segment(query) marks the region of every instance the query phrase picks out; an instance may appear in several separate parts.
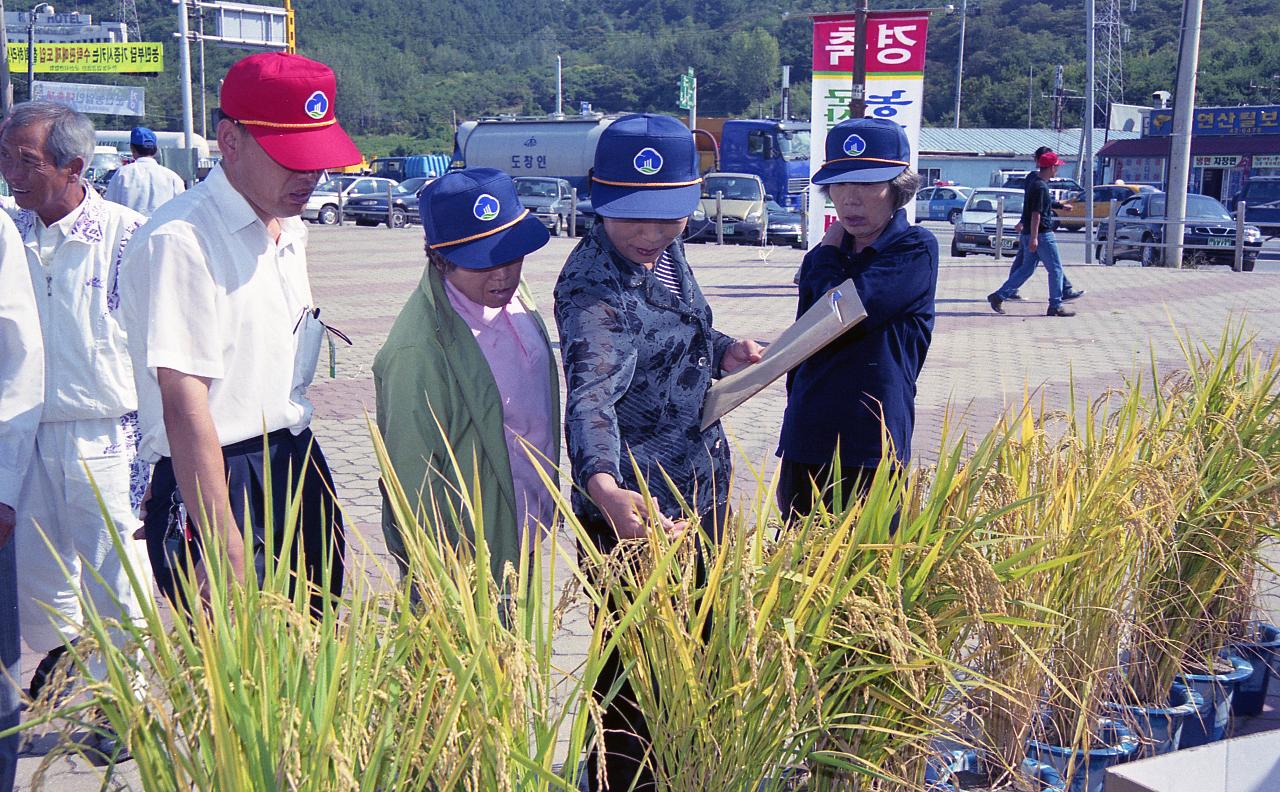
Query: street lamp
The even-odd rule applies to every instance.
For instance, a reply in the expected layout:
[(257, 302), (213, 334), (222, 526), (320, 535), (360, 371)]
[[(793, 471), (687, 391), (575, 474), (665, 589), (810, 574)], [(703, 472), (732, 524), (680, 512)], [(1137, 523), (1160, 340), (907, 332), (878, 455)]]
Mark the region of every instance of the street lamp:
[(48, 3), (40, 3), (31, 9), (28, 19), (28, 55), (27, 60), (28, 70), (28, 100), (34, 99), (34, 40), (35, 18), (37, 13), (55, 14), (54, 7)]

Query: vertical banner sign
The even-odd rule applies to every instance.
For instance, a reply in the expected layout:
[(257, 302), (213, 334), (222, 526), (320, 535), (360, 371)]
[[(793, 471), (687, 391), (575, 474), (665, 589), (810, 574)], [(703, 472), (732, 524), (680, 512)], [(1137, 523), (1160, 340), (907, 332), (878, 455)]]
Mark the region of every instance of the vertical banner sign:
[[(905, 128), (911, 151), (911, 168), (917, 169), (919, 135), (921, 122), (928, 11), (868, 12), (866, 64), (866, 113), (868, 117), (891, 118)], [(824, 160), (827, 131), (849, 117), (855, 47), (856, 18), (854, 14), (815, 15), (812, 72), (812, 119), (810, 176), (817, 172)], [(833, 206), (823, 199), (816, 186), (810, 186), (809, 241), (815, 245), (836, 218)], [(910, 221), (914, 222), (914, 200), (905, 206)]]

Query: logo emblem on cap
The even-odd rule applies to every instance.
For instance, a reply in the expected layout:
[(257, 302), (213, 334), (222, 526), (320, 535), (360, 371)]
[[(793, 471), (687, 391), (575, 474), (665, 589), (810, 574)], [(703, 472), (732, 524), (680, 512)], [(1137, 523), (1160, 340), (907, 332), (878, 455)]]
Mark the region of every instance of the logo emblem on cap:
[(500, 202), (492, 195), (486, 193), (481, 195), (477, 198), (473, 207), (473, 213), (476, 218), (482, 221), (490, 221), (494, 219), (499, 215), (500, 209)]
[(318, 90), (310, 95), (306, 101), (304, 107), (305, 113), (310, 117), (318, 120), (323, 118), (327, 114), (329, 107), (329, 100), (322, 91)]
[(638, 152), (633, 161), (633, 165), (638, 172), (647, 176), (651, 176), (659, 173), (663, 165), (663, 158), (653, 147), (645, 147)]
[(866, 142), (862, 137), (856, 134), (852, 134), (847, 137), (844, 142), (842, 148), (845, 153), (852, 157), (857, 157), (863, 154), (866, 149)]

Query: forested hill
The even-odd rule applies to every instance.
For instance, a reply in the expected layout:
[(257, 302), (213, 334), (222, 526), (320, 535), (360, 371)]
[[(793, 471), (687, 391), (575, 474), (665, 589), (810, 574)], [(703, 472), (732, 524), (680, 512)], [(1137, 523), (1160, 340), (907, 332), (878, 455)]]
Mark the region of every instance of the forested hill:
[[(555, 58), (562, 55), (565, 109), (575, 111), (583, 100), (604, 111), (653, 110), (676, 113), (677, 75), (693, 66), (699, 79), (699, 113), (705, 115), (776, 113), (781, 64), (792, 65), (793, 113), (807, 115), (812, 12), (851, 9), (853, 2), (781, 0), (295, 0), (299, 52), (333, 64), (339, 79), (338, 114), (344, 125), (376, 154), (397, 145), (448, 151), (453, 120), (500, 112), (539, 113), (555, 110)], [(1065, 90), (1079, 95), (1084, 89), (1084, 0), (969, 0), (962, 125), (1013, 127), (1026, 125), (1029, 86), (1034, 124), (1048, 125), (1054, 66), (1065, 65)], [(1280, 103), (1280, 4), (1273, 0), (1206, 0), (1199, 85), (1200, 104)], [(1173, 88), (1181, 0), (1135, 0), (1120, 0), (1131, 33), (1124, 53), (1124, 99), (1145, 104), (1153, 90)], [(153, 78), (100, 78), (73, 74), (57, 79), (146, 84), (149, 123), (164, 130), (181, 127), (177, 83), (176, 8), (167, 0), (136, 0), (145, 38), (166, 43), (166, 73)], [(925, 94), (925, 124), (951, 125), (960, 15), (937, 13), (931, 23)], [(209, 45), (205, 52), (209, 106), (216, 105), (217, 80), (243, 51)], [(81, 10), (103, 19), (119, 17), (118, 0), (98, 0), (59, 10)], [(1065, 124), (1078, 125), (1080, 104), (1068, 101)], [(872, 0), (871, 7), (900, 8), (912, 3)], [(19, 99), (24, 95), (24, 75), (14, 74)], [(121, 126), (123, 119), (101, 118), (102, 123)]]

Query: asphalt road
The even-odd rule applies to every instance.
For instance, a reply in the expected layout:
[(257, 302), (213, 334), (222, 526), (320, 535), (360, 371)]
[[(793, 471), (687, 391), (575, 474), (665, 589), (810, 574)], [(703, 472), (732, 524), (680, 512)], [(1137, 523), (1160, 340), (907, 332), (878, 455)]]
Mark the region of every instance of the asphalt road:
[[(1081, 231), (1059, 231), (1056, 236), (1064, 262), (1078, 264), (1085, 262), (1085, 234)], [(1262, 253), (1254, 272), (1273, 272), (1280, 273), (1280, 238), (1270, 238), (1264, 244)], [(934, 232), (938, 239), (941, 253), (946, 257), (949, 253), (954, 227), (950, 223), (937, 221), (927, 221), (922, 224)], [(971, 255), (967, 257), (976, 260), (989, 260), (991, 256), (981, 256)], [(1136, 262), (1123, 261), (1120, 265), (1136, 265)], [(1215, 265), (1209, 269), (1219, 269)]]

